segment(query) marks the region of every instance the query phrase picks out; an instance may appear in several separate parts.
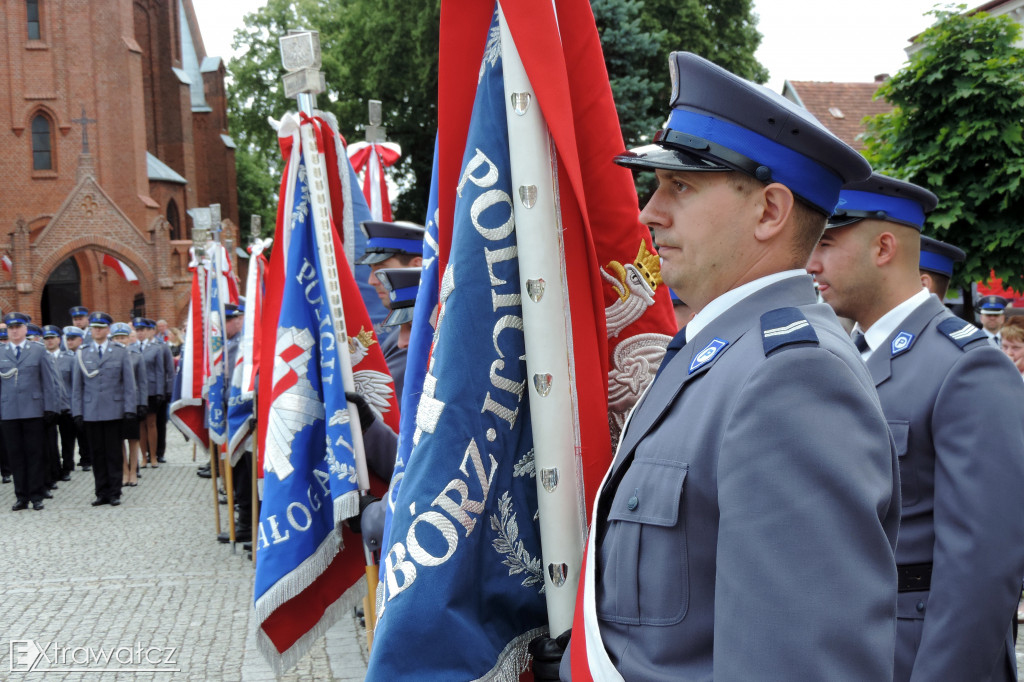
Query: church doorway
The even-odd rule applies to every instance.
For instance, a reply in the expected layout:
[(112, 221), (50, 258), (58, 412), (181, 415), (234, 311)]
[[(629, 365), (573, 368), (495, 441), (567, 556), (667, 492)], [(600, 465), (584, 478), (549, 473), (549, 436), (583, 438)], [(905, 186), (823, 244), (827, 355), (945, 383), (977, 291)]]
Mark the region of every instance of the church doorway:
[(63, 261), (52, 273), (43, 289), (41, 305), (41, 316), (43, 324), (51, 324), (66, 326), (71, 324), (71, 318), (68, 312), (72, 306), (81, 305), (81, 275), (74, 256)]

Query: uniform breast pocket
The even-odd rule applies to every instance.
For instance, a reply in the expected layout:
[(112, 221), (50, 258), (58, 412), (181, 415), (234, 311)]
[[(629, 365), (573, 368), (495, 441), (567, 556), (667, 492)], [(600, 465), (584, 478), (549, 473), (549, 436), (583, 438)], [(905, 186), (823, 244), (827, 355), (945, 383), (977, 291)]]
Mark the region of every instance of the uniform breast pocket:
[(913, 462), (908, 456), (909, 430), (910, 426), (909, 421), (901, 420), (888, 420), (888, 424), (899, 460), (899, 466), (901, 489), (902, 504), (905, 508), (919, 501), (919, 488)]
[(614, 592), (613, 598), (600, 600), (603, 607), (612, 613), (600, 613), (601, 617), (618, 623), (648, 625), (672, 625), (680, 622), (686, 615), (689, 600), (686, 525), (682, 502), (688, 465), (677, 461), (644, 459), (634, 461), (621, 480), (610, 508), (602, 555), (609, 557), (602, 569), (606, 596)]

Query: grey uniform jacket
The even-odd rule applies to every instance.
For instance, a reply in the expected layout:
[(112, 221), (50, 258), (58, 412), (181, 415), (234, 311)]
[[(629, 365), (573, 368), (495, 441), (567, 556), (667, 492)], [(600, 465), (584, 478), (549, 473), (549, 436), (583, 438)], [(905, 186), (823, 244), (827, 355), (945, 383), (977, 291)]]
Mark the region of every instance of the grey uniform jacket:
[(171, 392), (173, 381), (167, 382), (167, 373), (165, 353), (166, 346), (150, 341), (143, 350), (141, 342), (138, 345), (145, 361), (148, 391), (148, 395), (164, 395)]
[[(169, 401), (172, 394), (175, 381), (176, 369), (173, 354), (168, 343), (162, 340), (154, 339), (154, 341), (161, 350), (163, 357), (164, 378), (161, 386), (164, 397)], [(156, 391), (151, 391), (151, 395), (156, 395)]]
[(26, 341), (19, 360), (16, 356), (15, 348), (10, 344), (4, 344), (0, 349), (0, 419), (5, 420), (40, 418), (47, 412), (60, 413), (64, 390), (61, 384), (54, 364), (47, 354), (43, 345), (35, 342)]
[[(894, 555), (900, 508), (897, 458), (878, 399), (864, 363), (828, 305), (816, 304), (811, 277), (797, 276), (769, 285), (732, 306), (697, 334), (668, 362), (630, 418), (597, 507), (590, 542), (596, 542), (595, 584), (597, 617), (608, 655), (626, 680), (734, 681), (739, 680), (861, 680), (875, 682), (891, 679), (895, 637), (896, 573)], [(567, 655), (560, 671), (567, 676)]]
[(96, 343), (80, 347), (74, 368), (71, 407), (73, 416), (83, 416), (86, 422), (121, 420), (126, 413), (134, 413), (136, 409), (136, 385), (128, 351), (123, 345), (110, 341), (107, 349), (100, 360)]
[[(150, 395), (148, 373), (145, 360), (141, 346), (134, 344), (128, 348), (131, 365), (136, 384), (136, 407), (148, 406), (148, 399)], [(134, 408), (129, 411), (137, 412), (137, 408)]]
[(63, 389), (63, 399), (61, 405), (61, 411), (70, 410), (70, 403), (72, 388), (73, 366), (76, 361), (76, 357), (74, 352), (69, 350), (59, 351), (57, 356), (48, 353), (55, 365)]
[(906, 592), (899, 594), (896, 680), (1016, 680), (1011, 626), (1024, 574), (1024, 384), (1011, 361), (990, 344), (984, 333), (949, 313), (933, 295), (899, 325), (884, 345), (873, 351), (867, 362), (898, 449), (902, 484), (902, 519), (896, 556), (898, 565), (932, 563), (931, 592)]

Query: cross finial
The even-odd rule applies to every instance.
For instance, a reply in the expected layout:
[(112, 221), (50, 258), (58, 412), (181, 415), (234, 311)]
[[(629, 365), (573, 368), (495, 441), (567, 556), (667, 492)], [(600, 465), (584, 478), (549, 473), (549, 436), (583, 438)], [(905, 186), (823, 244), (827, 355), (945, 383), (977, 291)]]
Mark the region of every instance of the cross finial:
[(371, 143), (385, 141), (386, 135), (386, 128), (381, 125), (382, 121), (382, 102), (379, 100), (368, 100), (368, 113), (369, 125), (365, 127), (366, 135), (366, 141)]
[(82, 125), (82, 154), (86, 155), (90, 154), (87, 130), (90, 123), (98, 123), (97, 119), (91, 119), (87, 117), (84, 105), (82, 105), (81, 116), (79, 119), (72, 119), (72, 123), (77, 123)]

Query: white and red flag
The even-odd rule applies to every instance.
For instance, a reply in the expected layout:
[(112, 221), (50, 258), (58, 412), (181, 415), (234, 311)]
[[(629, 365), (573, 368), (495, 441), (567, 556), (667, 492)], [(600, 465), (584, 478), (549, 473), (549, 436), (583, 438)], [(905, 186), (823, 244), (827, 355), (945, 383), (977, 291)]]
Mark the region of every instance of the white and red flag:
[(122, 261), (109, 254), (104, 254), (102, 262), (107, 267), (111, 269), (119, 275), (124, 280), (131, 283), (138, 283), (138, 278), (132, 269)]
[(364, 173), (363, 193), (369, 206), (371, 215), (374, 220), (389, 222), (393, 221), (384, 169), (395, 165), (401, 157), (401, 149), (398, 144), (391, 142), (357, 142), (348, 146), (349, 159), (356, 173)]
[(203, 293), (205, 289), (205, 271), (201, 265), (193, 268), (193, 278), (184, 341), (171, 401), (169, 419), (185, 437), (204, 449), (209, 447), (209, 438), (205, 422), (206, 414), (203, 395), (205, 343), (204, 336)]

